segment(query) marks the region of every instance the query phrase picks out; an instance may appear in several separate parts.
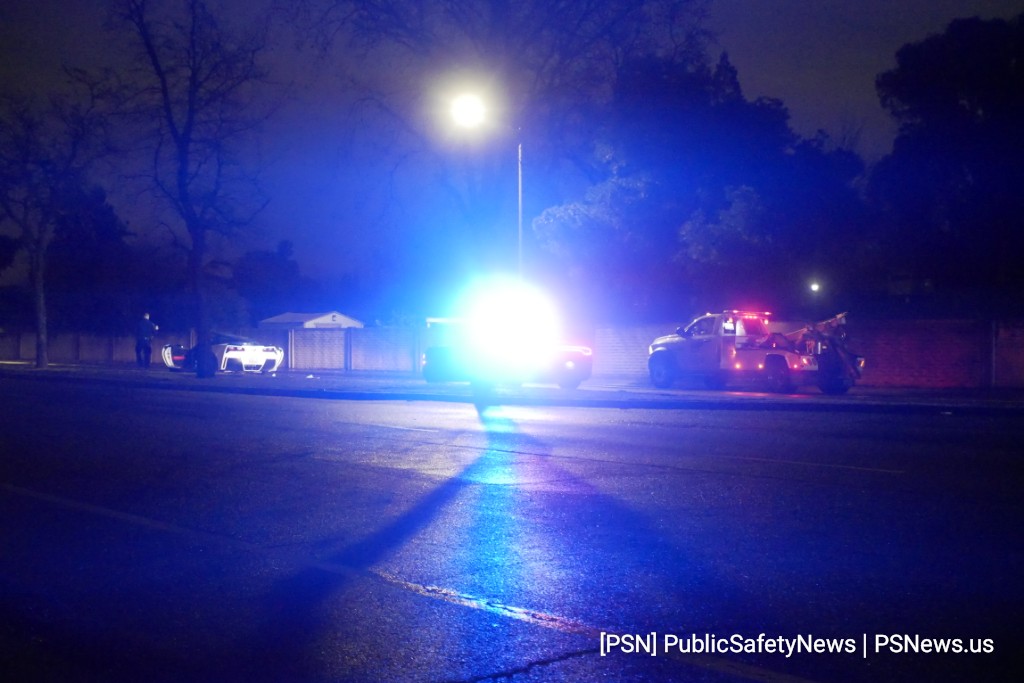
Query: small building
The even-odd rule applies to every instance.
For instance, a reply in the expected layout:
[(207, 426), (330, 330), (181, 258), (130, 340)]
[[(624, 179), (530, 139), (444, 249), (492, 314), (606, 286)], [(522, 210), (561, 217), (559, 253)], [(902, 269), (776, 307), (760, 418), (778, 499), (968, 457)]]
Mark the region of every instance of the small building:
[(258, 328), (266, 330), (319, 329), (328, 329), (361, 328), (365, 325), (360, 321), (335, 311), (319, 313), (300, 313), (288, 312), (259, 321)]

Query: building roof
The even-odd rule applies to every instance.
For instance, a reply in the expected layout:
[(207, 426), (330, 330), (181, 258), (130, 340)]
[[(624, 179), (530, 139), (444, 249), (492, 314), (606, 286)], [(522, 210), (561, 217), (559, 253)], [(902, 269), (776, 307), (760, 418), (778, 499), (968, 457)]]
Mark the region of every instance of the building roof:
[(364, 327), (363, 322), (335, 311), (328, 312), (306, 313), (288, 312), (262, 320), (258, 325), (262, 328), (268, 327), (289, 328), (329, 328)]

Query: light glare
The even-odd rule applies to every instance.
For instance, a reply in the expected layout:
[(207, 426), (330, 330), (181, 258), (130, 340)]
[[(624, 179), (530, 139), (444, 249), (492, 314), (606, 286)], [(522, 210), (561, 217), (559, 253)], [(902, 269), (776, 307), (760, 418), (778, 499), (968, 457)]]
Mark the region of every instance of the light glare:
[(451, 113), (452, 117), (457, 124), (464, 127), (471, 128), (479, 127), (484, 121), (486, 114), (486, 108), (483, 102), (478, 96), (470, 94), (463, 94), (454, 99), (451, 106)]
[(492, 282), (474, 287), (464, 301), (463, 308), (466, 324), (464, 341), (468, 359), (476, 371), (486, 375), (493, 374), (520, 377), (525, 376), (547, 364), (560, 334), (560, 324), (557, 312), (551, 301), (540, 291), (517, 280)]

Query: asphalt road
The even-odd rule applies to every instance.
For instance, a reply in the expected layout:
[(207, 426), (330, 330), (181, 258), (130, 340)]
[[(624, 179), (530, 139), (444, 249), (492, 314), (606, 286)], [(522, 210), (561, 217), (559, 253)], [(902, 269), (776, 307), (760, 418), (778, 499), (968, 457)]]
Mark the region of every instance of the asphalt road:
[(0, 669), (8, 680), (545, 681), (1012, 681), (1022, 633), (1021, 461), (1024, 421), (1006, 411), (904, 410), (888, 404), (858, 411), (734, 405), (717, 411), (713, 396), (698, 404), (534, 405), (477, 406), (458, 400), (320, 400), (282, 393), (267, 395), (3, 375), (0, 380)]

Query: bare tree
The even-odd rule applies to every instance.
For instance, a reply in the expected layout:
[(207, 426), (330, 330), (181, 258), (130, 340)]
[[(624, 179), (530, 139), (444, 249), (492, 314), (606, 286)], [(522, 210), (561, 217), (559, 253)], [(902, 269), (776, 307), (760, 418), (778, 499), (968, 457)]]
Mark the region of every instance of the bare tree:
[[(260, 61), (266, 47), (266, 27), (233, 25), (213, 3), (195, 0), (170, 5), (146, 0), (121, 0), (117, 16), (129, 31), (138, 56), (135, 69), (125, 73), (131, 114), (142, 127), (141, 147), (151, 156), (149, 178), (152, 188), (172, 211), (187, 235), (188, 275), (194, 308), (193, 314), (201, 348), (208, 344), (211, 324), (205, 285), (210, 236), (229, 234), (248, 223), (265, 203), (251, 167), (245, 160), (254, 134), (270, 112), (259, 105), (259, 85), (266, 83), (267, 73)], [(199, 375), (210, 375), (213, 371), (200, 362)]]
[(46, 272), (47, 254), (63, 216), (80, 205), (79, 198), (86, 192), (89, 172), (98, 160), (108, 153), (108, 117), (104, 107), (110, 102), (110, 92), (100, 80), (88, 78), (83, 72), (68, 70), (70, 89), (67, 94), (55, 95), (44, 103), (30, 98), (11, 96), (0, 102), (0, 224), (13, 225), (18, 246), (27, 253), (36, 325), (36, 368), (48, 367), (48, 324), (46, 294)]

